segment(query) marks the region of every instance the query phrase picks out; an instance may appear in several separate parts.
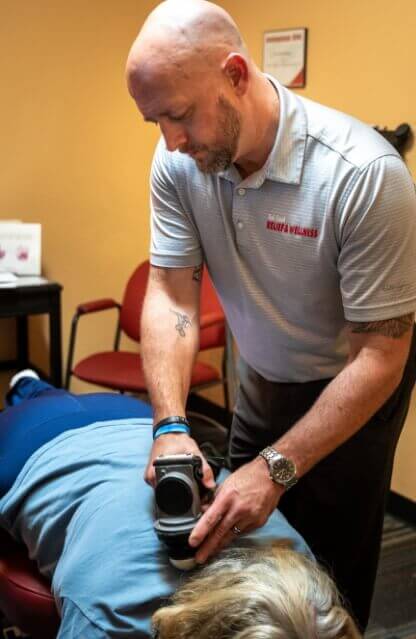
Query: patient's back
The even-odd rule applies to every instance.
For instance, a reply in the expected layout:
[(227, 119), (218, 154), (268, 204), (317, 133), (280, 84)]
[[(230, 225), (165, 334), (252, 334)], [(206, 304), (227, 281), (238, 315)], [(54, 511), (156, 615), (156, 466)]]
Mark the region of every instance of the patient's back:
[[(0, 502), (0, 524), (28, 547), (30, 556), (37, 560), (41, 572), (52, 580), (52, 590), (63, 617), (59, 639), (79, 636), (80, 623), (84, 623), (82, 638), (123, 636), (134, 630), (137, 638), (150, 636), (150, 616), (171, 593), (184, 576), (169, 564), (166, 553), (153, 530), (153, 490), (142, 480), (152, 441), (150, 420), (146, 418), (105, 422), (66, 432), (44, 446), (31, 456), (11, 489)], [(237, 539), (240, 545), (263, 544), (282, 537), (292, 539), (296, 550), (309, 553), (307, 546), (279, 512), (275, 512), (263, 529)]]

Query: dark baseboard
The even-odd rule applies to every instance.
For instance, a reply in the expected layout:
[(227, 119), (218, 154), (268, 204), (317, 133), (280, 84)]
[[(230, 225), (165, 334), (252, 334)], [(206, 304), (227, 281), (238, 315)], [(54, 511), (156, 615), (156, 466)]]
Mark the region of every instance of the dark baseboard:
[(416, 526), (416, 502), (393, 491), (390, 492), (387, 503), (387, 512), (404, 520), (410, 524)]

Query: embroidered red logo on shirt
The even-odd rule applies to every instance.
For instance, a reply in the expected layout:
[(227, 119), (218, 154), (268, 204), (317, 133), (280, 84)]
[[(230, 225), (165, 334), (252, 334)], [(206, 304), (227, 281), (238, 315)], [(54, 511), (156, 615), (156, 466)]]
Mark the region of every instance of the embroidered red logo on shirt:
[(280, 216), (269, 215), (267, 220), (266, 227), (269, 230), (276, 232), (307, 237), (314, 238), (318, 238), (318, 229), (314, 228), (303, 227), (298, 225), (293, 225), (286, 223), (285, 219)]

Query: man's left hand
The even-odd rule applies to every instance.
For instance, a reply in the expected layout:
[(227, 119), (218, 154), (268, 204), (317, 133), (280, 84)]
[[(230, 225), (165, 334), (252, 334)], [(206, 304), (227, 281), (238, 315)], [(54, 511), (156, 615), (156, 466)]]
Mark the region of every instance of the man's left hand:
[(277, 505), (285, 487), (276, 484), (271, 480), (266, 462), (259, 457), (241, 467), (227, 478), (217, 491), (214, 501), (201, 518), (190, 535), (189, 542), (192, 547), (200, 546), (195, 558), (198, 563), (203, 563), (210, 557), (229, 544), (238, 534), (251, 531), (264, 525)]

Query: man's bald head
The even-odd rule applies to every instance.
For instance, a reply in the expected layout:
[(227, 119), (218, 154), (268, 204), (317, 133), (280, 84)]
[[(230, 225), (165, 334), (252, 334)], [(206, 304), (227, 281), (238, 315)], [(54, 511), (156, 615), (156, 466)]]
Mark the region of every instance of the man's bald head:
[(148, 17), (132, 47), (127, 62), (127, 77), (130, 91), (134, 96), (134, 85), (141, 81), (146, 81), (149, 76), (172, 74), (180, 78), (190, 78), (197, 69), (200, 74), (201, 67), (214, 73), (220, 73), (222, 63), (232, 51), (246, 56), (247, 52), (237, 27), (227, 12), (217, 5), (205, 0), (167, 0), (157, 6)]
[(127, 62), (127, 78), (129, 90), (145, 120), (159, 125), (169, 151), (179, 151), (192, 157), (200, 170), (209, 173), (221, 171), (253, 149), (257, 157), (262, 125), (255, 122), (252, 116), (265, 116), (265, 128), (270, 128), (268, 123), (272, 106), (274, 90), (249, 57), (237, 27), (229, 14), (216, 4), (203, 0), (167, 0), (157, 6), (147, 19), (132, 47)]

